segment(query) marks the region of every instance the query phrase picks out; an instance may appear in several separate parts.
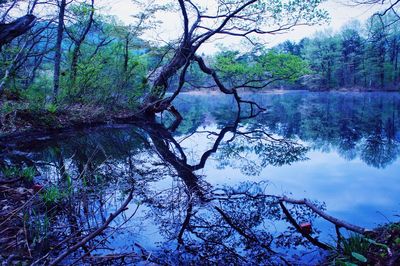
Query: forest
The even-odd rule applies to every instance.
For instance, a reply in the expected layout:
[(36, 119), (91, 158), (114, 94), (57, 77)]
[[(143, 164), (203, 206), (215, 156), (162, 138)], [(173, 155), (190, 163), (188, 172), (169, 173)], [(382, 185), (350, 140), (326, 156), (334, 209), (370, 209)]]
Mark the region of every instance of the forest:
[[(366, 19), (348, 21), (338, 29), (329, 29), (331, 17), (324, 0), (120, 0), (133, 4), (130, 23), (106, 12), (107, 6), (118, 3), (107, 0), (0, 0), (0, 262), (4, 265), (371, 265), (400, 265), (399, 177), (400, 171), (400, 1), (354, 0), (333, 4), (377, 9)], [(279, 35), (292, 33), (302, 27), (319, 27), (316, 33), (296, 41), (289, 39), (271, 47), (265, 43)], [(169, 40), (159, 32), (172, 18), (177, 22)]]
[[(30, 14), (37, 10), (38, 14), (22, 35), (12, 40), (6, 39), (1, 43), (0, 90), (3, 99), (20, 99), (25, 107), (12, 106), (13, 102), (2, 104), (2, 113), (15, 108), (46, 109), (56, 111), (58, 105), (85, 104), (99, 105), (107, 107), (135, 109), (139, 107), (150, 93), (159, 73), (159, 68), (174, 57), (173, 47), (148, 42), (141, 38), (143, 32), (157, 26), (155, 14), (169, 8), (168, 5), (144, 6), (142, 11), (136, 14), (137, 24), (125, 25), (115, 17), (103, 15), (93, 1), (77, 1), (54, 3), (50, 1), (44, 3), (35, 1), (2, 1), (1, 6), (2, 24), (15, 23), (22, 10), (28, 10)], [(373, 16), (367, 21), (362, 23), (355, 21), (345, 26), (338, 32), (326, 31), (317, 33), (314, 37), (305, 38), (296, 43), (288, 41), (269, 49), (257, 44), (249, 51), (229, 50), (233, 48), (221, 48), (221, 51), (211, 55), (204, 55), (204, 60), (219, 73), (219, 77), (228, 87), (259, 90), (273, 88), (323, 90), (339, 89), (386, 90), (399, 90), (400, 72), (398, 64), (400, 45), (399, 21), (394, 13), (388, 12), (387, 17)], [(188, 67), (184, 84), (182, 89), (188, 91), (202, 88), (208, 90), (217, 88), (213, 80), (194, 63)], [(170, 79), (167, 91), (173, 92), (179, 85), (179, 79), (176, 75)], [(318, 19), (325, 20), (326, 14), (320, 13)]]
[(399, 22), (398, 17), (389, 15), (382, 18), (378, 16), (373, 16), (366, 22), (362, 24), (358, 21), (354, 21), (343, 27), (341, 31), (336, 33), (328, 31), (317, 33), (315, 37), (302, 39), (299, 43), (295, 43), (288, 41), (279, 45), (276, 49), (281, 53), (286, 53), (297, 56), (306, 61), (313, 74), (311, 74), (305, 82), (305, 88), (310, 89), (326, 89), (357, 88), (363, 90), (399, 90), (399, 79), (400, 75), (399, 68)]

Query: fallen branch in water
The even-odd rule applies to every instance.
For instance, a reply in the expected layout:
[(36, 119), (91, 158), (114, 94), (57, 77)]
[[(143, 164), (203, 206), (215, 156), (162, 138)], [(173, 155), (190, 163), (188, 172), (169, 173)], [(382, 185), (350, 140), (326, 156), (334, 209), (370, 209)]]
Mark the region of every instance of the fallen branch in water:
[(314, 238), (309, 234), (305, 232), (300, 227), (300, 226), (295, 220), (286, 207), (282, 201), (280, 201), (279, 204), (290, 223), (295, 227), (297, 231), (301, 233), (303, 237), (304, 237), (312, 243), (312, 244), (325, 250), (329, 250), (330, 248), (329, 246), (319, 241), (315, 238)]
[(304, 205), (306, 206), (316, 213), (321, 217), (339, 227), (342, 227), (348, 230), (361, 234), (365, 234), (371, 232), (373, 232), (373, 230), (354, 225), (338, 219), (326, 213), (313, 204), (312, 202), (306, 199), (298, 200), (285, 197), (278, 197), (279, 201), (280, 202), (284, 202), (297, 205)]
[(79, 242), (71, 247), (60, 255), (49, 264), (50, 266), (57, 265), (65, 258), (69, 255), (77, 250), (91, 240), (100, 234), (106, 229), (107, 229), (109, 224), (118, 216), (124, 211), (127, 209), (127, 205), (129, 204), (133, 197), (133, 190), (131, 190), (126, 200), (125, 201), (117, 211), (111, 214), (110, 215), (108, 219), (104, 222), (104, 224), (93, 232), (89, 234), (85, 237)]

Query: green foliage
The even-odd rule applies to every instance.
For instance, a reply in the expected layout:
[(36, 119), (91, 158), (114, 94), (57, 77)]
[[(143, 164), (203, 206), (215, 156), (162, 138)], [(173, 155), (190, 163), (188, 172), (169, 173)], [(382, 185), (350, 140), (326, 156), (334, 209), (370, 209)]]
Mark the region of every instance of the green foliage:
[(354, 234), (347, 238), (341, 240), (341, 244), (340, 248), (334, 256), (334, 260), (336, 265), (351, 265), (367, 261), (365, 255), (368, 251), (370, 243), (362, 236), (358, 234)]
[(35, 82), (30, 85), (27, 89), (22, 92), (22, 97), (27, 100), (29, 104), (29, 108), (32, 110), (39, 110), (45, 107), (48, 96), (51, 92), (51, 87), (48, 85), (52, 83), (51, 82), (50, 78), (45, 76), (39, 76), (35, 81)]
[(273, 77), (280, 80), (286, 80), (292, 82), (297, 80), (304, 75), (312, 73), (311, 72), (308, 65), (309, 64), (297, 56), (292, 55), (288, 54), (278, 54), (274, 52), (269, 52), (264, 54), (259, 57), (260, 63), (265, 70)]
[[(30, 230), (30, 232), (33, 234), (32, 238), (32, 246), (34, 246), (40, 243), (44, 240), (48, 238), (47, 237), (49, 233), (51, 225), (50, 217), (46, 214), (39, 218), (35, 211), (36, 210), (32, 210), (32, 216), (26, 215), (25, 218), (27, 219), (31, 218)], [(35, 217), (35, 219), (31, 219), (34, 217)]]
[(287, 83), (292, 83), (296, 81), (301, 77), (307, 74), (311, 73), (306, 62), (297, 56), (289, 54), (282, 54), (272, 51), (262, 51), (258, 55), (254, 52), (243, 54), (241, 54), (237, 51), (226, 51), (218, 54), (215, 58), (215, 62), (214, 66), (218, 71), (223, 80), (227, 81), (232, 86), (254, 88), (263, 88), (272, 83), (278, 81), (283, 81)]
[(13, 166), (14, 167), (6, 167), (2, 169), (1, 170), (1, 171), (6, 178), (14, 178), (19, 176), (19, 172), (20, 172), (18, 168)]
[(52, 114), (55, 114), (57, 112), (58, 106), (56, 104), (50, 103), (46, 105), (46, 110)]
[(365, 239), (369, 242), (369, 243), (381, 248), (384, 248), (386, 251), (388, 248), (388, 246), (384, 244), (376, 242), (375, 240), (368, 238)]
[[(149, 70), (148, 62), (149, 58), (144, 52), (142, 47), (143, 43), (135, 36), (131, 36), (128, 42), (132, 42), (132, 49), (128, 50), (127, 65), (124, 65), (125, 48), (123, 39), (111, 43), (92, 56), (94, 47), (87, 45), (81, 47), (82, 56), (81, 56), (77, 66), (77, 75), (75, 80), (71, 80), (70, 72), (66, 72), (61, 81), (61, 100), (68, 102), (77, 102), (93, 104), (103, 104), (115, 108), (124, 107), (133, 108), (138, 105), (138, 100), (148, 88), (146, 76)], [(120, 38), (129, 38), (124, 35)]]
[(0, 170), (6, 178), (16, 178), (21, 177), (25, 180), (28, 181), (32, 181), (34, 177), (35, 177), (37, 173), (35, 168), (33, 167), (28, 167), (20, 168), (13, 166), (11, 167), (7, 167), (0, 169)]
[(63, 198), (64, 196), (57, 186), (50, 186), (45, 189), (44, 189), (42, 194), (41, 195), (43, 201), (48, 205), (56, 204), (60, 202)]
[(346, 239), (342, 239), (340, 250), (334, 255), (335, 259), (334, 260), (337, 265), (357, 265), (360, 263), (367, 263), (368, 261), (367, 255), (371, 247), (377, 247), (383, 249), (384, 252), (380, 254), (384, 258), (388, 249), (388, 246), (384, 244), (376, 242), (375, 240), (368, 238), (358, 234), (354, 234)]
[(366, 263), (368, 261), (366, 257), (356, 252), (352, 252), (351, 254), (353, 258), (354, 258), (359, 261), (363, 263)]
[(26, 180), (29, 181), (33, 181), (33, 179), (36, 175), (37, 173), (35, 168), (33, 167), (25, 167), (27, 168), (23, 168), (21, 172), (21, 176)]
[(0, 114), (7, 114), (13, 111), (13, 107), (12, 106), (9, 102), (6, 102), (0, 106)]
[(375, 254), (372, 256), (379, 256), (383, 258), (387, 256), (387, 250), (390, 248), (386, 245), (378, 242), (372, 239), (357, 234), (353, 234), (348, 238), (342, 239), (340, 247), (333, 256), (333, 260), (335, 263), (335, 265), (345, 265), (343, 266), (351, 265), (355, 265), (364, 264), (369, 262), (367, 255), (371, 256), (371, 254)]

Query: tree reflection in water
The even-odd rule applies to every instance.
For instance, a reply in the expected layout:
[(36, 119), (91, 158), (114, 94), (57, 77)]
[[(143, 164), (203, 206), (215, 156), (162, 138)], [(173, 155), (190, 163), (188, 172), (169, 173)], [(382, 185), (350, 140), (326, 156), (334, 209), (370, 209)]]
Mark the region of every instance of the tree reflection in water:
[[(83, 244), (68, 256), (64, 263), (105, 263), (131, 263), (146, 261), (162, 264), (195, 264), (199, 262), (209, 264), (264, 264), (275, 265), (303, 263), (314, 256), (298, 257), (305, 253), (316, 250), (314, 264), (320, 258), (317, 253), (328, 246), (318, 241), (318, 231), (314, 230), (311, 236), (299, 230), (299, 222), (306, 221), (311, 222), (318, 216), (310, 209), (303, 205), (292, 205), (286, 209), (281, 197), (268, 195), (268, 183), (244, 182), (236, 186), (211, 186), (197, 171), (204, 168), (208, 159), (215, 155), (222, 165), (240, 161), (237, 167), (247, 174), (254, 174), (267, 165), (282, 165), (305, 159), (306, 148), (299, 143), (275, 137), (262, 128), (252, 129), (243, 123), (243, 118), (237, 118), (233, 123), (224, 127), (217, 132), (205, 131), (191, 134), (207, 134), (212, 143), (194, 164), (189, 164), (185, 150), (164, 125), (154, 122), (138, 122), (132, 127), (97, 130), (20, 145), (1, 155), (5, 165), (35, 165), (40, 173), (35, 182), (43, 182), (47, 191), (54, 189), (62, 196), (52, 203), (46, 204), (38, 198), (26, 207), (24, 225), (28, 224), (28, 250), (25, 244), (18, 243), (12, 248), (7, 248), (8, 254), (16, 253), (16, 248), (21, 248), (19, 254), (31, 262), (41, 264), (52, 260), (84, 239), (105, 223), (110, 214), (118, 209), (129, 191), (133, 191), (133, 198), (127, 210), (113, 220), (108, 228)], [(249, 156), (250, 152), (258, 157), (258, 166)], [(154, 233), (148, 233), (153, 226), (158, 236), (153, 240)], [(15, 221), (17, 226), (22, 226), (21, 221)]]
[[(268, 112), (261, 114), (254, 119), (245, 122), (248, 129), (257, 129), (261, 126), (268, 129), (268, 133), (285, 137), (287, 139), (300, 140), (313, 150), (325, 152), (336, 152), (342, 157), (348, 160), (360, 159), (367, 164), (375, 168), (385, 168), (393, 163), (399, 156), (400, 151), (399, 147), (400, 135), (399, 131), (400, 119), (400, 98), (398, 94), (382, 93), (332, 92), (328, 93), (286, 91), (282, 93), (271, 93), (249, 94), (248, 97), (264, 106), (268, 106)], [(179, 106), (181, 113), (185, 115), (185, 120), (178, 130), (182, 133), (188, 133), (197, 128), (201, 123), (206, 124), (211, 120), (218, 124), (222, 124), (233, 119), (234, 114), (230, 98), (216, 95), (209, 96), (183, 95), (180, 100)]]

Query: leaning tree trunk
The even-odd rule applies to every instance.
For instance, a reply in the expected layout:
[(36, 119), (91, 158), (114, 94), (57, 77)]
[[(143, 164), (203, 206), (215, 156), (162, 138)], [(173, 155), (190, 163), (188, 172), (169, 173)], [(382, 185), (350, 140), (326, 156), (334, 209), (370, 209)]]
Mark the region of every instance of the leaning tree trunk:
[(30, 29), (32, 28), (35, 23), (36, 19), (37, 18), (33, 15), (29, 14), (19, 18), (12, 22), (7, 24), (0, 24), (0, 48), (5, 44), (9, 43), (10, 42), (17, 37), (24, 34), (25, 33)]
[[(216, 84), (223, 93), (233, 95), (237, 102), (240, 110), (240, 103), (244, 102), (254, 105), (258, 106), (257, 104), (247, 101), (242, 101), (234, 88), (229, 89), (225, 87), (219, 79), (214, 70), (206, 67), (203, 60), (195, 55), (200, 46), (216, 34), (222, 32), (229, 21), (235, 17), (247, 7), (257, 2), (257, 0), (253, 0), (245, 1), (223, 18), (220, 24), (213, 29), (198, 35), (195, 34), (197, 28), (204, 28), (199, 25), (202, 17), (199, 9), (192, 3), (190, 3), (197, 13), (197, 17), (192, 25), (189, 25), (189, 16), (187, 12), (186, 3), (191, 1), (178, 0), (183, 19), (184, 32), (179, 46), (170, 62), (161, 69), (160, 73), (154, 81), (152, 88), (149, 94), (145, 99), (141, 110), (146, 114), (154, 116), (155, 113), (161, 112), (167, 109), (171, 109), (171, 103), (180, 92), (185, 82), (185, 73), (193, 60), (203, 66), (202, 71), (207, 74), (211, 75)], [(163, 99), (168, 88), (169, 79), (176, 74), (180, 69), (179, 83), (172, 96)], [(173, 114), (179, 119), (181, 116)], [(177, 109), (173, 111), (177, 114)]]
[(154, 106), (154, 103), (160, 101), (164, 96), (168, 88), (169, 84), (169, 79), (175, 75), (178, 71), (184, 67), (187, 62), (193, 58), (195, 50), (191, 43), (183, 43), (177, 50), (174, 55), (170, 62), (162, 68), (160, 73), (154, 81), (152, 87), (150, 94), (146, 99), (144, 104), (148, 107), (146, 111), (155, 112), (160, 112), (166, 109), (169, 106)]

